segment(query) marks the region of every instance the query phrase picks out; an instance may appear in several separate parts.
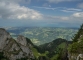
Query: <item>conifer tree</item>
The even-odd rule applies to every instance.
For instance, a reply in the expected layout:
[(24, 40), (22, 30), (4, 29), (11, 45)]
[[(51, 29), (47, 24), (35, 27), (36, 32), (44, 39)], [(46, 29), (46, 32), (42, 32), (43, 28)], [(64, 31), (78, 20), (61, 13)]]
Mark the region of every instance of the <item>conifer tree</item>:
[(76, 33), (72, 40), (74, 41), (72, 42), (77, 42), (81, 35), (83, 35), (83, 23), (80, 27), (80, 28), (77, 33), (77, 35)]

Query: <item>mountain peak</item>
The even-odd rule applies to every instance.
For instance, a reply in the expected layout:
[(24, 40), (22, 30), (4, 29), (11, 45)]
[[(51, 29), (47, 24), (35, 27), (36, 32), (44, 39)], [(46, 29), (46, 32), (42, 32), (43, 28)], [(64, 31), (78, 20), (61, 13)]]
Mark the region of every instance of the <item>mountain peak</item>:
[(10, 60), (15, 60), (23, 58), (28, 58), (26, 59), (32, 58), (33, 60), (34, 57), (30, 48), (27, 42), (25, 37), (21, 35), (20, 34), (17, 38), (17, 40), (13, 39), (10, 35), (5, 29), (1, 28), (0, 29), (0, 52), (3, 52), (5, 57), (6, 57)]
[(27, 46), (27, 42), (25, 37), (21, 35), (18, 36), (16, 41), (22, 45)]
[(3, 47), (5, 47), (8, 43), (8, 42), (11, 37), (10, 35), (5, 29), (1, 28), (0, 29), (0, 51), (4, 50), (3, 49)]

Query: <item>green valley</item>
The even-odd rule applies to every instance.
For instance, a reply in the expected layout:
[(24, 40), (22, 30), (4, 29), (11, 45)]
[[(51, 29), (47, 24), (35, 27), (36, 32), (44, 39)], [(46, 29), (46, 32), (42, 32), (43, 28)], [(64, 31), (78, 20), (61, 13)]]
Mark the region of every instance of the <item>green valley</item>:
[(71, 41), (72, 36), (79, 30), (76, 28), (65, 28), (51, 27), (13, 27), (9, 28), (6, 28), (7, 31), (10, 32), (10, 33), (14, 39), (15, 37), (16, 39), (17, 35), (22, 35), (31, 39), (31, 40), (34, 44), (39, 45), (50, 42), (58, 38), (67, 39), (65, 40)]

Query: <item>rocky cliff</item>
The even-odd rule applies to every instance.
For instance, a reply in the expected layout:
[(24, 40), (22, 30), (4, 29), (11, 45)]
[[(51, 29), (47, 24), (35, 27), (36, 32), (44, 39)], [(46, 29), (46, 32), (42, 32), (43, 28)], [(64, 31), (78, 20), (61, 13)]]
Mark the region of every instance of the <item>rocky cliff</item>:
[(0, 52), (3, 52), (5, 57), (6, 57), (10, 60), (22, 59), (23, 58), (29, 59), (33, 59), (34, 57), (32, 52), (30, 48), (30, 44), (28, 43), (27, 42), (25, 37), (20, 35), (17, 37), (17, 40), (13, 39), (10, 35), (5, 29), (1, 28), (0, 29)]

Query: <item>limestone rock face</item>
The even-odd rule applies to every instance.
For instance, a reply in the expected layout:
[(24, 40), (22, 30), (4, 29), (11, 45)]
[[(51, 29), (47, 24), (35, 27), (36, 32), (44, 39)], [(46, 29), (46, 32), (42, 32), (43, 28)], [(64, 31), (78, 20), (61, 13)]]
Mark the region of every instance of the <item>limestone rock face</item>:
[(14, 60), (24, 58), (28, 58), (26, 59), (31, 58), (33, 59), (34, 57), (29, 45), (29, 43), (27, 43), (26, 38), (23, 36), (19, 35), (17, 38), (17, 40), (14, 40), (10, 35), (5, 29), (0, 28), (0, 52), (3, 52), (5, 57), (9, 58), (9, 60)]
[(20, 44), (24, 46), (27, 46), (27, 42), (25, 37), (21, 35), (18, 36), (16, 41)]
[(5, 29), (1, 28), (0, 29), (0, 51), (2, 51), (4, 47), (8, 44), (9, 40), (11, 37), (9, 33), (8, 32), (7, 33)]
[(28, 42), (27, 44), (26, 38), (24, 36), (20, 35), (16, 38), (18, 39), (16, 40), (22, 50), (25, 54), (26, 56), (31, 55), (29, 56), (30, 58), (33, 57), (32, 51), (30, 50), (30, 46)]

